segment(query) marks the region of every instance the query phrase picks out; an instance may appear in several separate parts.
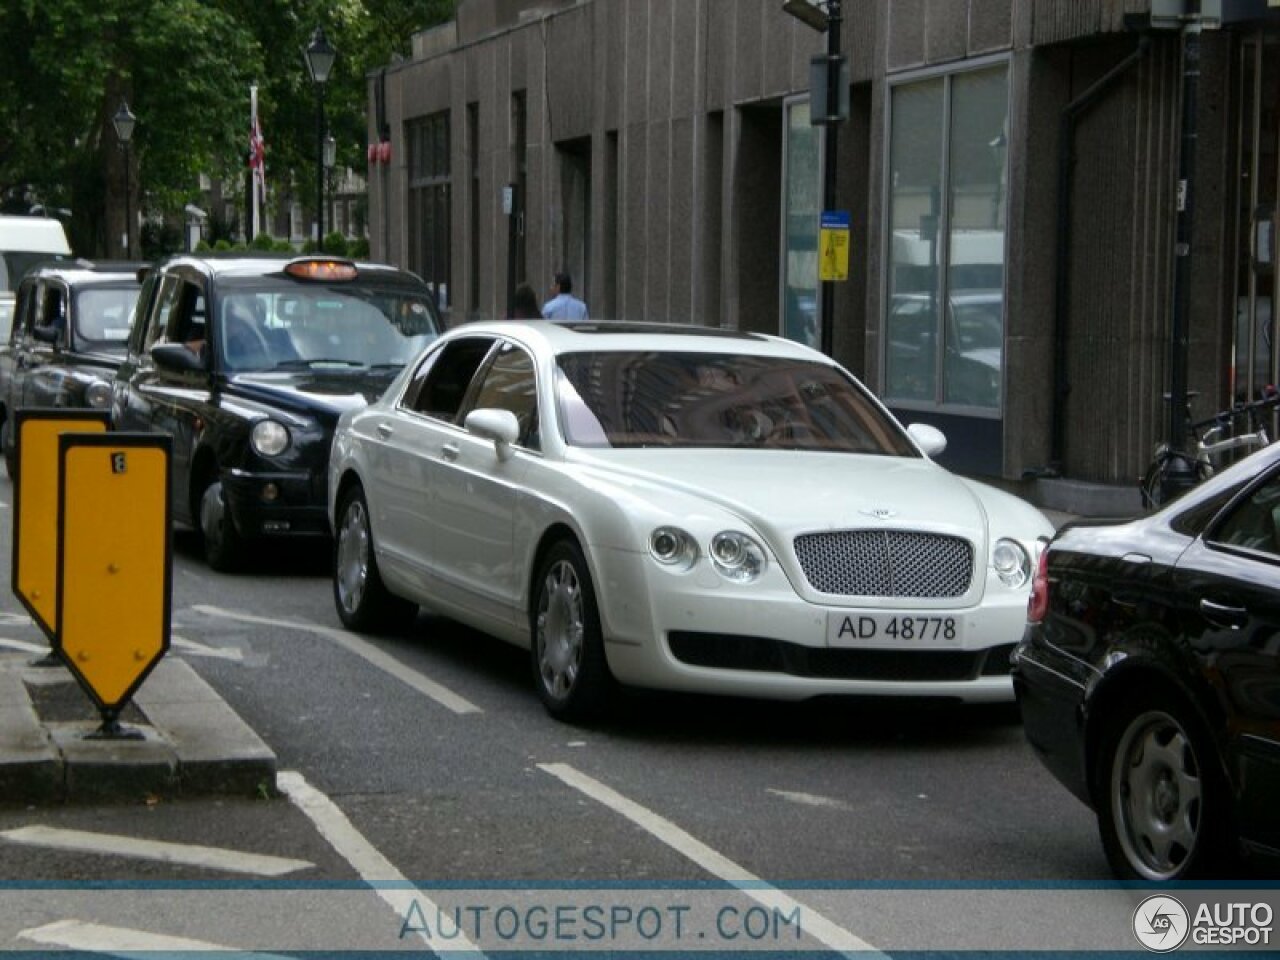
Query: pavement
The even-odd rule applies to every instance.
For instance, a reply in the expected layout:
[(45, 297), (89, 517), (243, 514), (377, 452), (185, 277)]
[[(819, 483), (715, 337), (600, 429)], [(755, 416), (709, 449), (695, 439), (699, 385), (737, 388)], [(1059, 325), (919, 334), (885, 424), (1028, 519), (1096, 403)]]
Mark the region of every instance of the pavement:
[(134, 736), (130, 739), (93, 737), (102, 722), (96, 707), (64, 665), (42, 666), (32, 654), (0, 654), (0, 803), (44, 804), (67, 802), (140, 802), (155, 798), (220, 795), (250, 796), (275, 793), (276, 757), (267, 745), (184, 660), (170, 656), (161, 660), (143, 682), (120, 717), (121, 727)]

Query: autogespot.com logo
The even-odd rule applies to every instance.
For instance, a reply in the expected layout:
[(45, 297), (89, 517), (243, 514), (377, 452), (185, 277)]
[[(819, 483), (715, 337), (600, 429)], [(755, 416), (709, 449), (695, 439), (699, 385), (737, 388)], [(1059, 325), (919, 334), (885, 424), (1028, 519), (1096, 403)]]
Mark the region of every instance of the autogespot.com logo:
[(1190, 918), (1186, 908), (1175, 898), (1165, 895), (1157, 895), (1146, 898), (1137, 908), (1133, 917), (1133, 932), (1138, 941), (1148, 950), (1161, 953), (1175, 950), (1185, 942), (1189, 933)]

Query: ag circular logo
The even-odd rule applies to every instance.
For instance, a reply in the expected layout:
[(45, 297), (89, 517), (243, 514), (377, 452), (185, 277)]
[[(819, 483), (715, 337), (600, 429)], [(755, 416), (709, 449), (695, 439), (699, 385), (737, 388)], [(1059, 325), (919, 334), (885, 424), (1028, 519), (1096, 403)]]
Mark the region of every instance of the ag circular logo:
[(1165, 895), (1157, 895), (1146, 898), (1136, 909), (1133, 918), (1133, 932), (1138, 941), (1149, 950), (1160, 953), (1173, 951), (1184, 943), (1189, 933), (1190, 917), (1185, 907), (1175, 898)]

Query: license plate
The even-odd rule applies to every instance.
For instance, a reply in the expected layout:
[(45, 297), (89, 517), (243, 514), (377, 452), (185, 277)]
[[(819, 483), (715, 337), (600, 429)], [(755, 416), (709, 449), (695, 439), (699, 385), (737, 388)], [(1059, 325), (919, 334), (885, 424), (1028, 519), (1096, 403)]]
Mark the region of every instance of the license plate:
[(954, 648), (962, 645), (964, 638), (964, 622), (962, 618), (950, 615), (850, 612), (830, 611), (828, 615), (827, 640), (829, 647), (930, 648)]

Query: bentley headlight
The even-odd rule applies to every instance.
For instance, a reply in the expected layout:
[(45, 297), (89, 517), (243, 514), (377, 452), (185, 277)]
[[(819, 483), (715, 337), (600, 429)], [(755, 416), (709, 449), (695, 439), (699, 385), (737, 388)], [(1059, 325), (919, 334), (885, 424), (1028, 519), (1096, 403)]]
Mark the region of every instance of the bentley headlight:
[(265, 457), (274, 457), (284, 452), (290, 444), (290, 435), (287, 427), (277, 421), (266, 419), (258, 422), (253, 426), (250, 437), (251, 445), (256, 453)]
[(992, 552), (992, 564), (1001, 581), (1009, 587), (1018, 588), (1027, 583), (1031, 572), (1031, 559), (1021, 544), (1014, 540), (1005, 538), (997, 541)]
[(87, 385), (85, 392), (85, 400), (88, 406), (95, 409), (105, 409), (110, 407), (112, 399), (112, 389), (110, 384), (102, 380), (95, 380)]
[(689, 534), (677, 527), (665, 526), (656, 529), (650, 534), (649, 547), (652, 557), (663, 565), (683, 570), (691, 568), (697, 557), (697, 544)]
[(735, 531), (727, 531), (716, 534), (712, 539), (709, 553), (714, 567), (723, 576), (731, 581), (744, 583), (754, 581), (763, 573), (767, 563), (764, 549), (752, 538), (746, 534)]

